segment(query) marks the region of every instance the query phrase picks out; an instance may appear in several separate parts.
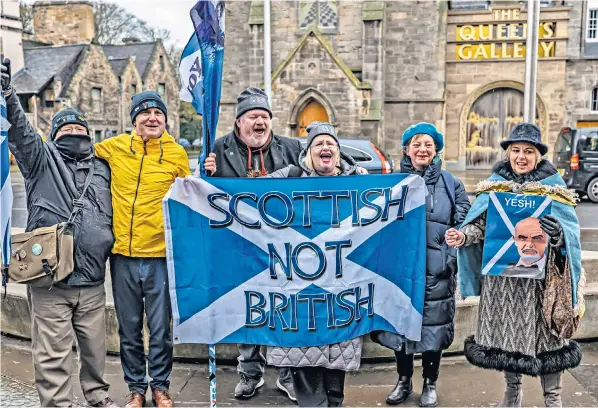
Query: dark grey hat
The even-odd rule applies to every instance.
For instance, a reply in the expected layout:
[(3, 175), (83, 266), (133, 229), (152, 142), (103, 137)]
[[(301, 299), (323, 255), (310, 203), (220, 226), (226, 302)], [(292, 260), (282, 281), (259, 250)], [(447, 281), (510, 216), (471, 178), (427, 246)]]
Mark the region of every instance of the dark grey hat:
[(306, 131), (308, 132), (307, 145), (308, 149), (316, 136), (323, 135), (328, 135), (334, 138), (336, 142), (340, 145), (334, 126), (326, 122), (319, 122), (315, 121), (307, 126)]
[(267, 111), (269, 114), (270, 118), (272, 118), (272, 113), (268, 99), (267, 94), (259, 88), (250, 87), (241, 92), (237, 97), (236, 118), (238, 118), (245, 113), (250, 110), (259, 109)]
[(518, 142), (525, 142), (534, 145), (539, 151), (542, 156), (546, 154), (548, 150), (548, 146), (542, 143), (541, 132), (539, 128), (535, 125), (530, 123), (520, 123), (513, 128), (508, 139), (501, 142), (500, 144), (503, 150), (506, 150), (510, 144)]

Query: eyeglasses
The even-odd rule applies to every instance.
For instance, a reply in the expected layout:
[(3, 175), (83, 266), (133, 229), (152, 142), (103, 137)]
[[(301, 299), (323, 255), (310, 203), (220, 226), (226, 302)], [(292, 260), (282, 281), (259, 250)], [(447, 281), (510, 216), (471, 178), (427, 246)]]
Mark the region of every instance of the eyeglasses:
[(64, 126), (59, 129), (58, 133), (63, 134), (87, 134), (87, 130), (83, 127), (78, 127)]
[(330, 150), (336, 150), (338, 149), (338, 145), (332, 142), (320, 142), (312, 146), (316, 150), (321, 150), (325, 147), (326, 147)]

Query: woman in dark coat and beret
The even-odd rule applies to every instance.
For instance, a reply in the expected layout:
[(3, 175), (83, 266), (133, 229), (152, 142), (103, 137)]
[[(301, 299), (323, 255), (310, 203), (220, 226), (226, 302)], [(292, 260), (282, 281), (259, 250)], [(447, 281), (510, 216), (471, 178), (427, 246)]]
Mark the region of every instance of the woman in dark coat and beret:
[(385, 401), (390, 405), (400, 404), (406, 400), (413, 390), (412, 382), (414, 353), (422, 353), (424, 385), (419, 402), (421, 406), (432, 407), (437, 405), (436, 382), (438, 377), (442, 351), (451, 345), (454, 335), (455, 292), (457, 265), (455, 248), (449, 248), (445, 242), (445, 232), (463, 221), (470, 207), (470, 203), (462, 182), (447, 172), (441, 169), (442, 163), (438, 154), (444, 147), (443, 135), (430, 123), (419, 123), (407, 129), (402, 136), (404, 156), (401, 162), (401, 173), (419, 174), (425, 180), (428, 191), (426, 199), (427, 215), (427, 243), (426, 288), (421, 339), (419, 342), (410, 341), (399, 335), (388, 332), (372, 333), (373, 340), (395, 351), (399, 378), (396, 386)]

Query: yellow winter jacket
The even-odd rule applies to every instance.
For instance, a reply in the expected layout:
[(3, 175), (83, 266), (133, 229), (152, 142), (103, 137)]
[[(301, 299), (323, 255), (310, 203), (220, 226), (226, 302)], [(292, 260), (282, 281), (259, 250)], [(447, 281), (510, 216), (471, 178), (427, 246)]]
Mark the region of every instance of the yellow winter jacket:
[(177, 177), (183, 177), (190, 174), (188, 157), (183, 147), (178, 144), (174, 138), (165, 131), (160, 138), (145, 141), (133, 131), (131, 135), (123, 134), (103, 141), (95, 145), (95, 156), (107, 161), (111, 169), (111, 185), (113, 213), (113, 229), (116, 240), (112, 253), (133, 257), (166, 257), (162, 205), (162, 200)]

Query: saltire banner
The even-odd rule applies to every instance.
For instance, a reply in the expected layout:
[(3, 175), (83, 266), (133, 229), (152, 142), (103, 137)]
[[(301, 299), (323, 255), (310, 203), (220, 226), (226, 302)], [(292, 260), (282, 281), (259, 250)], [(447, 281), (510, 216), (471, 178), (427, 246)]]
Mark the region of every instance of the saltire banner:
[[(197, 66), (194, 59), (190, 65), (191, 69), (195, 69), (196, 71), (181, 74), (181, 78), (193, 78), (189, 76), (199, 72), (198, 81), (191, 91), (192, 102), (198, 114), (202, 114), (202, 132), (203, 144), (202, 151), (198, 159), (198, 165), (202, 177), (206, 176), (203, 164), (207, 156), (213, 149), (216, 134), (220, 105), (224, 51), (225, 19), (225, 5), (224, 0), (203, 0), (197, 2), (190, 12), (194, 27), (197, 45), (191, 40), (187, 47), (186, 59), (181, 58), (181, 62), (190, 60), (197, 55), (196, 51), (198, 44), (201, 55), (201, 66)], [(186, 61), (185, 66), (189, 65)]]
[(10, 157), (8, 143), (8, 132), (10, 125), (7, 119), (6, 101), (3, 96), (0, 96), (0, 184), (1, 188), (0, 199), (0, 226), (2, 250), (1, 253), (3, 265), (8, 265), (10, 261), (11, 247), (11, 220), (13, 201), (12, 187), (10, 173)]
[(201, 51), (197, 37), (194, 32), (189, 40), (182, 53), (179, 65), (179, 74), (181, 81), (181, 87), (179, 96), (181, 100), (191, 103), (198, 114), (203, 114), (202, 92), (203, 88), (202, 84), (203, 80), (201, 58)]
[(489, 192), (489, 198), (482, 264), (482, 274), (495, 276), (499, 275), (513, 277), (543, 279), (545, 275), (545, 269), (549, 239), (548, 235), (540, 228), (539, 218), (551, 212), (552, 198), (547, 196), (537, 196), (521, 194)]
[(425, 286), (426, 256), (426, 228), (425, 185), (423, 179), (413, 175), (394, 174), (351, 177), (318, 177), (283, 179), (265, 178), (260, 179), (194, 178), (187, 180), (177, 179), (163, 201), (167, 247), (168, 270), (174, 325), (174, 343), (236, 343), (287, 346), (317, 346), (348, 340), (376, 330), (383, 330), (401, 334), (411, 340), (420, 341)]

